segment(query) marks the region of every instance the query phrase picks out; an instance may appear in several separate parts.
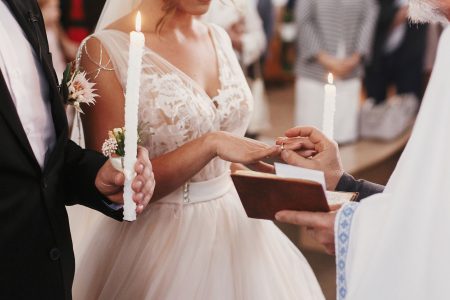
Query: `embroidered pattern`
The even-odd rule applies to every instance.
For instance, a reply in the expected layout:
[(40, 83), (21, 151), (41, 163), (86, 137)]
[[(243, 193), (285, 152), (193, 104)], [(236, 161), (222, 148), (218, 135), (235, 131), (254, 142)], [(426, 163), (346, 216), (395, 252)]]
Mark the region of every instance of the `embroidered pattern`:
[(337, 300), (344, 300), (347, 294), (346, 269), (346, 262), (349, 244), (350, 234), (351, 225), (354, 213), (357, 208), (359, 203), (352, 202), (343, 206), (339, 212), (337, 218), (337, 225), (335, 231), (336, 260), (337, 288)]
[[(250, 89), (239, 65), (227, 34), (223, 29), (211, 25), (211, 37), (216, 50), (220, 87), (215, 96), (209, 96), (203, 88), (193, 79), (158, 53), (146, 47), (144, 53), (142, 64), (141, 84), (139, 110), (139, 130), (142, 141), (141, 145), (148, 149), (151, 158), (157, 157), (177, 149), (188, 142), (199, 138), (210, 132), (225, 131), (238, 136), (243, 136), (250, 120), (253, 107), (253, 100)], [(111, 57), (111, 64), (108, 59), (103, 58), (103, 62), (113, 65), (118, 79), (122, 86), (126, 86), (129, 39), (129, 35), (123, 32), (115, 30), (105, 30), (95, 34), (95, 38), (99, 39)], [(203, 181), (215, 178), (228, 170), (230, 163), (216, 158), (211, 161), (191, 179), (192, 182)]]

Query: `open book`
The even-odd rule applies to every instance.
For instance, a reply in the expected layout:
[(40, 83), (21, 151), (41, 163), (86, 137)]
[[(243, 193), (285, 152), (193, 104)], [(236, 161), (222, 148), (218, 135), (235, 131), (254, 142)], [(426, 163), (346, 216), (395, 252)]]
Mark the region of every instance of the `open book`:
[(342, 204), (348, 201), (354, 201), (357, 197), (356, 193), (335, 192), (325, 191), (325, 181), (322, 172), (304, 169), (280, 164), (276, 164), (277, 175), (251, 171), (237, 171), (231, 175), (232, 178), (248, 217), (252, 218), (273, 220), (276, 213), (282, 210), (313, 211), (326, 212), (330, 210), (330, 205)]

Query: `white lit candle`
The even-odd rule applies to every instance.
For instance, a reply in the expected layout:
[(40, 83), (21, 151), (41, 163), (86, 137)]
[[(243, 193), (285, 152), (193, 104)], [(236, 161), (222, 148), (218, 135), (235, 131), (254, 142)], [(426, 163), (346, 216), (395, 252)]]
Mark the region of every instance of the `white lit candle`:
[(141, 14), (139, 11), (136, 18), (136, 31), (130, 32), (130, 40), (128, 66), (128, 71), (125, 100), (125, 146), (124, 169), (125, 178), (124, 195), (124, 220), (128, 221), (132, 221), (136, 220), (136, 205), (132, 198), (133, 193), (131, 184), (136, 174), (134, 168), (137, 158), (138, 130), (138, 110), (140, 94), (140, 90), (142, 63), (142, 59), (145, 42), (145, 37), (141, 30)]
[(336, 106), (336, 87), (333, 83), (333, 74), (329, 72), (328, 77), (328, 83), (324, 87), (324, 100), (323, 123), (323, 127), (322, 129), (326, 136), (333, 140), (334, 130), (334, 122)]

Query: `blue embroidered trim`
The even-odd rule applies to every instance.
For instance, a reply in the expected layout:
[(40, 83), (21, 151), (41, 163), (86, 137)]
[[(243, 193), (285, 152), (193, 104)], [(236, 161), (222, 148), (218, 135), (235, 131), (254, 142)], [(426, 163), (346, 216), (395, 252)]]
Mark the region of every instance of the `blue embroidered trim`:
[(345, 271), (347, 254), (348, 252), (350, 233), (351, 225), (353, 216), (359, 203), (351, 202), (352, 203), (345, 204), (339, 213), (337, 217), (338, 218), (337, 227), (335, 230), (336, 263), (337, 289), (337, 300), (345, 300), (347, 293), (347, 287)]

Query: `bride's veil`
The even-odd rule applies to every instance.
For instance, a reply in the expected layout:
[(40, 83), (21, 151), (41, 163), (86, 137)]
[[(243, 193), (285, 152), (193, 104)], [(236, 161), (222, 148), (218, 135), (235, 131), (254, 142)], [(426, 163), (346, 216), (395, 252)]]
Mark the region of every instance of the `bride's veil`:
[(105, 28), (112, 23), (131, 12), (133, 8), (140, 4), (142, 0), (107, 0), (103, 9), (95, 30), (95, 32), (98, 32)]

